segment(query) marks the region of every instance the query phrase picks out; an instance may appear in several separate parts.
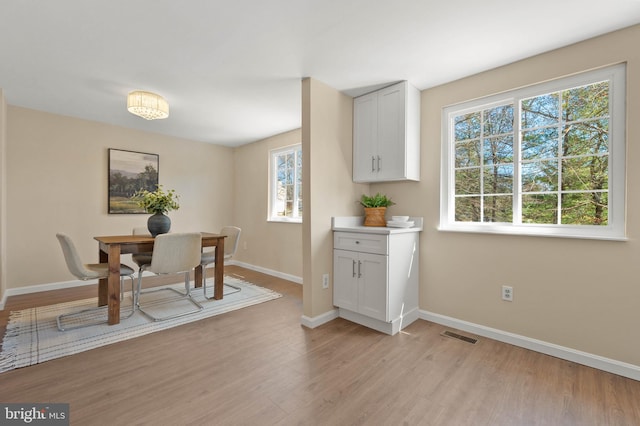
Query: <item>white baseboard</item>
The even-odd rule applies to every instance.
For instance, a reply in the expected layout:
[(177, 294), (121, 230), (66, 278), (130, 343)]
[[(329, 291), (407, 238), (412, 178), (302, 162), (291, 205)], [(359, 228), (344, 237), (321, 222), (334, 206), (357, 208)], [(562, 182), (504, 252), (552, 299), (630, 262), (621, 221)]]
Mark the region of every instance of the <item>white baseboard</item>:
[(304, 315), (301, 318), (301, 324), (306, 327), (312, 329), (324, 324), (334, 319), (338, 318), (338, 309), (334, 309), (312, 318)]
[(266, 268), (249, 264), (235, 260), (231, 260), (225, 264), (240, 266), (244, 268), (263, 273), (269, 275), (284, 279), (301, 285), (303, 281), (301, 277), (296, 276), (284, 273)]
[(420, 309), (419, 314), (421, 319), (436, 323), (506, 343), (591, 367), (640, 381), (640, 366), (627, 363), (576, 350), (551, 343), (472, 323)]
[[(85, 281), (79, 280), (70, 280), (72, 281), (55, 282), (9, 289), (5, 292), (1, 301), (0, 302), (0, 310), (3, 310), (8, 297), (12, 296), (28, 294), (47, 291), (65, 289), (90, 285), (97, 284), (99, 280), (89, 280)], [(155, 275), (153, 273), (147, 271), (143, 272), (143, 277)]]

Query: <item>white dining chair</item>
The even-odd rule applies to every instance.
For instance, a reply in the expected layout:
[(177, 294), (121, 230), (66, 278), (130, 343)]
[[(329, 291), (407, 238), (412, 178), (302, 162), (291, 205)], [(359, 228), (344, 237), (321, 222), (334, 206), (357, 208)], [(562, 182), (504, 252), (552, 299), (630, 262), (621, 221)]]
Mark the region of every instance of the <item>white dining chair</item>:
[[(108, 263), (89, 264), (83, 264), (71, 238), (67, 235), (59, 232), (56, 236), (61, 246), (68, 270), (77, 278), (84, 281), (107, 278), (109, 274), (109, 267)], [(81, 320), (91, 312), (96, 311), (103, 311), (107, 314), (107, 308), (103, 306), (60, 315), (56, 318), (57, 326), (60, 331), (66, 331), (83, 327), (100, 324), (107, 321), (107, 319), (66, 326), (63, 323), (64, 320), (76, 317), (75, 323)], [(121, 301), (124, 297), (124, 277), (129, 277), (131, 280), (131, 291), (132, 297), (131, 312), (127, 315), (120, 318), (124, 319), (128, 318), (135, 312), (134, 276), (133, 278), (134, 270), (125, 265), (120, 264), (120, 295)]]
[[(160, 321), (200, 312), (204, 307), (192, 298), (190, 287), (190, 272), (200, 264), (202, 238), (201, 233), (174, 233), (172, 234), (161, 234), (155, 237), (154, 245), (150, 263), (141, 265), (138, 274), (138, 283), (136, 293), (136, 299), (138, 308), (141, 312), (154, 321)], [(179, 294), (179, 300), (185, 300), (195, 307), (194, 309), (161, 316), (155, 315), (148, 309), (143, 306), (142, 296), (147, 294), (167, 291)], [(184, 273), (185, 293), (179, 291), (170, 287), (141, 291), (142, 275), (145, 269), (158, 275)], [(176, 297), (167, 299), (148, 303), (156, 308), (165, 306), (176, 301)]]

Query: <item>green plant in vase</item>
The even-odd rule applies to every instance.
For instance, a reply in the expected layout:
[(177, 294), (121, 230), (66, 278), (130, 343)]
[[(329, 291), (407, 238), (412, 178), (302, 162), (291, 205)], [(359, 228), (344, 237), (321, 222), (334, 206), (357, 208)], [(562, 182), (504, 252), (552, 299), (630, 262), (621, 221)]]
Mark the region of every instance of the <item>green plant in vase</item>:
[(169, 232), (171, 224), (171, 219), (165, 214), (170, 211), (179, 209), (178, 196), (173, 189), (165, 191), (161, 185), (157, 185), (156, 191), (141, 190), (137, 191), (132, 198), (136, 201), (138, 206), (142, 208), (148, 213), (152, 213), (147, 222), (147, 226), (152, 236)]
[(396, 204), (384, 194), (377, 193), (373, 196), (370, 196), (363, 194), (360, 199), (360, 204), (364, 207), (365, 215), (364, 226), (386, 226), (386, 222), (385, 218), (386, 208)]

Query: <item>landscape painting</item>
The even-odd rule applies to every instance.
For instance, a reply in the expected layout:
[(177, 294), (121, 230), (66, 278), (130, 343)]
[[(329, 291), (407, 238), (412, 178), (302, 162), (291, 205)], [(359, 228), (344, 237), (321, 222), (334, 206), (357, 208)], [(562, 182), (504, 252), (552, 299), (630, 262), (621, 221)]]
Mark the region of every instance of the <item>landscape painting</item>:
[(144, 209), (138, 206), (132, 197), (138, 190), (145, 189), (149, 191), (154, 191), (158, 183), (159, 156), (155, 154), (137, 152), (114, 149), (109, 149), (109, 175), (108, 198), (108, 212), (115, 214), (134, 214), (145, 213)]

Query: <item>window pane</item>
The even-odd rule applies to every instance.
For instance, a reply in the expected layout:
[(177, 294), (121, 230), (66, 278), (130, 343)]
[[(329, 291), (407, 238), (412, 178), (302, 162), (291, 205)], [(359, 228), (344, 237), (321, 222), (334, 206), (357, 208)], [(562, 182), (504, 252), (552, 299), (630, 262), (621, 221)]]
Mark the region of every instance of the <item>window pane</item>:
[(457, 195), (478, 194), (480, 193), (480, 168), (471, 168), (469, 169), (462, 169), (456, 170), (455, 175), (455, 180), (456, 193)]
[(521, 115), (521, 126), (523, 129), (546, 126), (553, 125), (559, 121), (559, 93), (553, 93), (532, 98), (526, 99), (521, 102), (521, 106), (522, 110)]
[(455, 220), (462, 222), (479, 222), (481, 218), (480, 217), (480, 197), (455, 197)]
[(558, 160), (549, 160), (547, 161), (528, 162), (521, 165), (521, 184), (523, 192), (550, 192), (558, 190)]
[(594, 193), (579, 193), (563, 194), (562, 199), (562, 224), (579, 225), (608, 225), (608, 193), (592, 192)]
[(480, 144), (479, 140), (471, 140), (473, 141), (462, 142), (456, 144), (456, 161), (455, 166), (459, 167), (480, 166)]
[(484, 133), (487, 135), (495, 135), (513, 132), (513, 105), (504, 105), (484, 111), (483, 120), (484, 118)]
[(564, 127), (563, 134), (565, 135), (563, 143), (563, 147), (564, 155), (579, 155), (590, 154), (607, 153), (609, 149), (609, 123), (608, 119), (604, 119), (586, 122), (576, 123)]
[(513, 203), (513, 199), (511, 195), (507, 196), (486, 196), (484, 199), (484, 222), (504, 222), (511, 223), (513, 215), (512, 209)]
[(454, 124), (455, 140), (458, 141), (466, 140), (480, 137), (480, 132), (481, 128), (480, 121), (480, 112), (475, 113), (467, 114), (455, 117)]
[(273, 179), (273, 193), (270, 200), (270, 210), (272, 217), (301, 217), (302, 207), (301, 197), (302, 191), (302, 152), (301, 148), (284, 148), (286, 149), (273, 150), (270, 155), (272, 159), (274, 167), (272, 179)]
[(565, 121), (581, 120), (590, 118), (607, 117), (609, 114), (609, 85), (607, 81), (594, 84), (563, 91), (563, 108)]
[(522, 196), (522, 222), (532, 224), (557, 224), (557, 206), (558, 198), (556, 194), (531, 194)]
[(507, 193), (511, 194), (513, 190), (513, 165), (501, 165), (497, 166), (484, 167), (484, 183), (483, 190), (485, 194), (492, 193), (490, 194)]
[(566, 191), (577, 190), (593, 190), (608, 189), (608, 156), (595, 156), (591, 157), (585, 157), (566, 159), (562, 161), (562, 189)]
[(485, 139), (483, 146), (483, 155), (485, 164), (508, 163), (513, 163), (513, 138), (511, 134), (507, 136), (503, 136)]
[(525, 160), (557, 157), (559, 155), (558, 146), (558, 127), (551, 127), (549, 128), (544, 128), (523, 132), (521, 149), (522, 153), (522, 159)]

